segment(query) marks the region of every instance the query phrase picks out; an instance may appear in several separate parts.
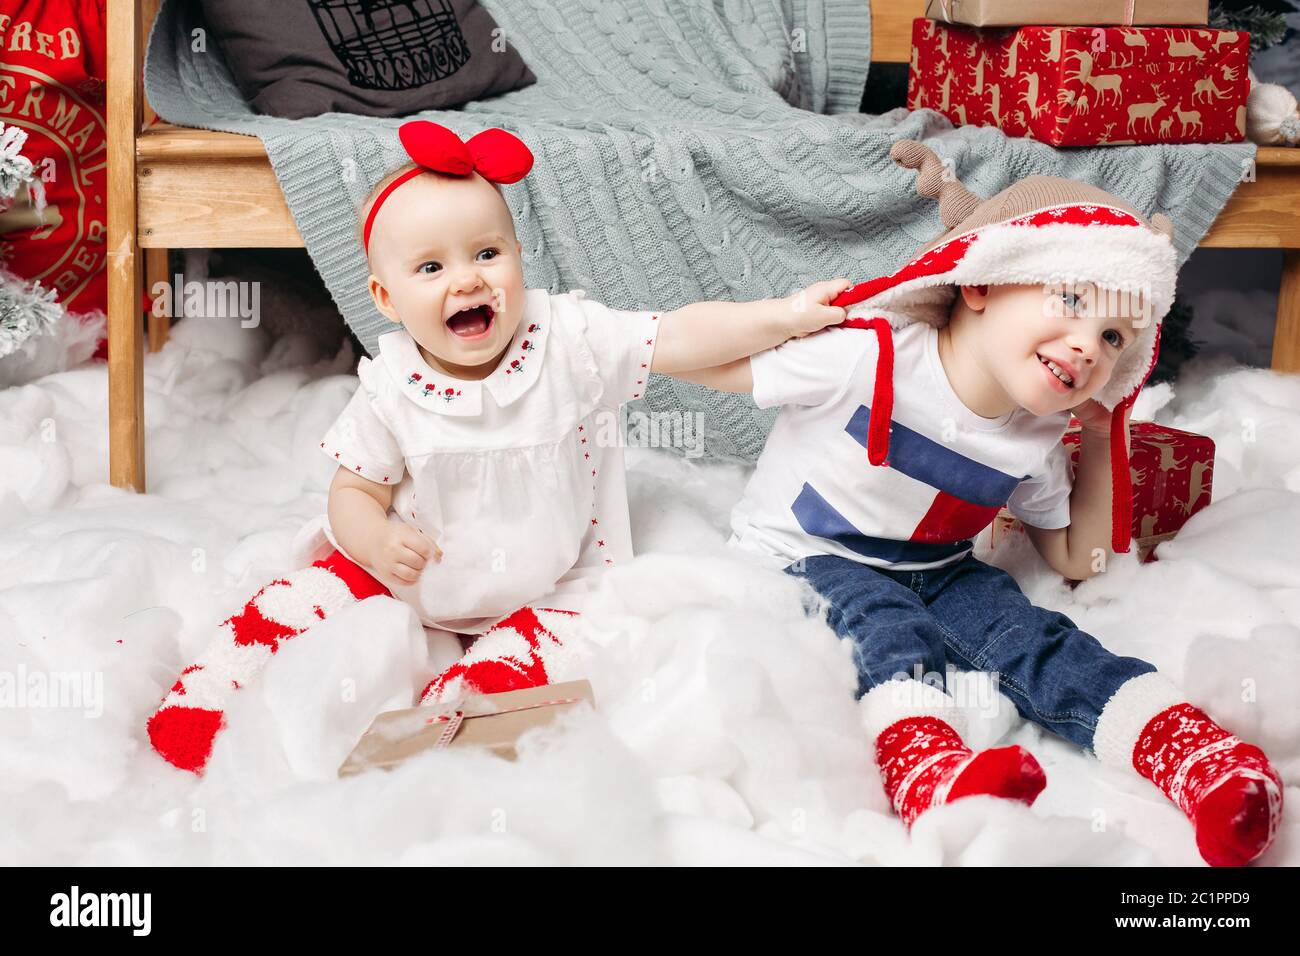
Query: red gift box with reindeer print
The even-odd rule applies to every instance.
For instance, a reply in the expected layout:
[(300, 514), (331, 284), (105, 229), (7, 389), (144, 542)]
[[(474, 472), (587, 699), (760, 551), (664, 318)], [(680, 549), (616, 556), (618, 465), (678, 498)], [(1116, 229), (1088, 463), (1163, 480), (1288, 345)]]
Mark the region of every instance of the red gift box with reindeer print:
[(907, 108), (932, 108), (959, 125), (994, 125), (1010, 136), (1028, 136), (1055, 146), (1077, 146), (1239, 142), (1244, 140), (1250, 34), (1202, 28), (1026, 26), (1014, 28), (973, 28), (921, 18), (914, 20)]
[[(1151, 422), (1130, 422), (1130, 472), (1133, 489), (1133, 541), (1141, 561), (1154, 560), (1154, 548), (1159, 542), (1172, 538), (1191, 516), (1209, 504), (1211, 499), (1215, 448), (1213, 439)], [(1004, 507), (993, 522), (991, 542), (994, 547), (1008, 534), (1019, 530), (1020, 523)], [(1080, 430), (1075, 419), (1061, 440), (1069, 448), (1071, 475), (1077, 465), (1080, 446)]]

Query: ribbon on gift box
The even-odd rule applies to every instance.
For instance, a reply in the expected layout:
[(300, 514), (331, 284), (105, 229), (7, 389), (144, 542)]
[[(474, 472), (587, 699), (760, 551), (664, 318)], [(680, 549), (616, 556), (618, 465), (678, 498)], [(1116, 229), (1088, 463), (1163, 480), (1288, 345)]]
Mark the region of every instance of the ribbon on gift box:
[(448, 713), (439, 714), (425, 720), (426, 725), (442, 721), (447, 724), (432, 749), (443, 749), (451, 744), (466, 717), (493, 716), (579, 702), (584, 698), (572, 697), (546, 700), (536, 703), (501, 709), (479, 707), (475, 708), (457, 709)]
[[(1125, 0), (1125, 17), (1123, 26), (1134, 26), (1136, 0)], [(949, 9), (949, 0), (939, 0), (941, 8), (943, 12), (945, 21), (950, 23), (955, 22)]]

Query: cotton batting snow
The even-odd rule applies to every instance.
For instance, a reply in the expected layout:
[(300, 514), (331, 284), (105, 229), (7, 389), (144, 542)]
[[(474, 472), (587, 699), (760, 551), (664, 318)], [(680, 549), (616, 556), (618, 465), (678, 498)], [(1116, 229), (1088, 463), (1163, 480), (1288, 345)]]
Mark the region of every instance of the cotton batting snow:
[[(130, 494), (107, 485), (106, 369), (98, 363), (0, 391), (0, 680), (9, 682), (0, 711), (0, 785), (6, 802), (0, 861), (9, 864), (405, 863), (1078, 864), (1201, 865), (1190, 823), (1150, 782), (1115, 770), (1021, 718), (984, 677), (961, 678), (971, 713), (997, 702), (994, 720), (972, 719), (971, 747), (1018, 742), (1039, 757), (1049, 783), (1033, 807), (975, 796), (923, 814), (909, 836), (887, 806), (856, 711), (852, 660), (796, 581), (727, 550), (728, 514), (749, 472), (740, 465), (692, 461), (652, 448), (628, 451), (629, 487), (637, 560), (609, 572), (588, 622), (595, 637), (582, 651), (598, 703), (525, 738), (514, 764), (474, 750), (428, 753), (399, 768), (338, 780), (337, 768), (375, 714), (407, 705), (453, 651), (397, 602), (367, 600), (282, 646), (258, 683), (237, 693), (203, 779), (169, 766), (149, 747), (144, 724), (179, 673), (256, 588), (287, 569), (294, 532), (323, 507), (332, 467), (315, 448), (356, 387), (348, 352), (318, 362), (312, 346), (211, 320), (188, 320), (145, 366), (148, 495)], [(1062, 610), (1116, 653), (1150, 659), (1231, 732), (1263, 747), (1288, 786), (1282, 832), (1260, 864), (1300, 864), (1300, 627), (1300, 378), (1199, 360), (1186, 366), (1176, 389), (1149, 387), (1134, 415), (1208, 435), (1217, 443), (1213, 501), (1145, 566), (1130, 553), (1072, 592), (1021, 539), (983, 557), (1010, 570), (1033, 601)], [(31, 698), (31, 687), (86, 676), (91, 693), (76, 708)]]

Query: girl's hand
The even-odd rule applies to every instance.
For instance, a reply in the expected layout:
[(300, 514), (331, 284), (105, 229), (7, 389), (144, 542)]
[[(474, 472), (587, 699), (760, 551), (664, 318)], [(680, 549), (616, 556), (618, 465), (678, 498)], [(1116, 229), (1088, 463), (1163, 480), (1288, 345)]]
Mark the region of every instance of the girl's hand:
[(372, 551), (372, 565), (377, 577), (396, 581), (407, 585), (416, 583), (428, 560), (440, 561), (444, 554), (433, 541), (416, 529), (401, 521), (386, 521)]
[(800, 291), (780, 301), (783, 309), (782, 320), (791, 337), (802, 337), (847, 320), (847, 310), (842, 307), (829, 305), (830, 302), (853, 285), (847, 278), (818, 281)]

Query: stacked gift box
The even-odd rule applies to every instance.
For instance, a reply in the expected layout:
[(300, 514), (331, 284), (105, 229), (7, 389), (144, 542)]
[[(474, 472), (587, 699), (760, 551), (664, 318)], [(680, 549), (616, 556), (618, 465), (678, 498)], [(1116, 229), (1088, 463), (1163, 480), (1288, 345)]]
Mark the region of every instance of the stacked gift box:
[(907, 107), (936, 109), (957, 125), (993, 125), (1011, 136), (1027, 136), (1055, 146), (1239, 142), (1244, 140), (1250, 34), (1206, 28), (1208, 0), (930, 0), (925, 17), (914, 20)]
[[(1213, 439), (1151, 422), (1132, 422), (1130, 426), (1130, 472), (1133, 490), (1133, 544), (1141, 561), (1155, 560), (1154, 548), (1160, 542), (1172, 538), (1188, 519), (1210, 503), (1215, 449)], [(991, 532), (991, 545), (996, 548), (1009, 534), (1022, 532), (1020, 522), (1004, 507), (996, 517)], [(1061, 440), (1070, 450), (1071, 476), (1077, 465), (1080, 446), (1080, 427), (1076, 419)]]

